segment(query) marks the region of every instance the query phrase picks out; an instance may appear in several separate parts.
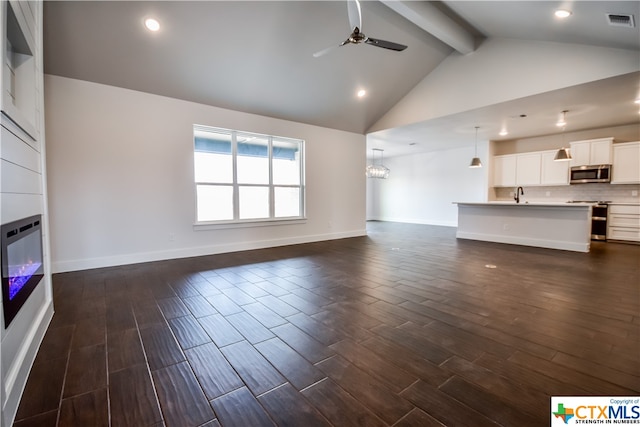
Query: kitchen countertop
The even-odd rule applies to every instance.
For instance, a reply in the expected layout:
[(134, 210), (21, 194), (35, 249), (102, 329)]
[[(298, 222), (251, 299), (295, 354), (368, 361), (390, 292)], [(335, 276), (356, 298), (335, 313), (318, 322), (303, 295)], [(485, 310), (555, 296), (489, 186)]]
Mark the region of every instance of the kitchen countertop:
[(532, 207), (536, 206), (541, 207), (565, 207), (572, 208), (570, 207), (581, 208), (588, 207), (593, 205), (596, 203), (578, 203), (556, 202), (531, 202), (525, 201), (518, 203), (514, 201), (492, 201), (488, 202), (454, 202), (454, 204), (465, 205), (493, 206), (522, 206), (526, 207), (528, 206)]

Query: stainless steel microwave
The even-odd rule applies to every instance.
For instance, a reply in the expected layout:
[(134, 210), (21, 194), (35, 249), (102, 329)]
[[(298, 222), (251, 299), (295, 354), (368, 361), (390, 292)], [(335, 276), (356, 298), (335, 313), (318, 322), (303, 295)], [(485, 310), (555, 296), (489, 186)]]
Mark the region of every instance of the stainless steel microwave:
[(611, 179), (611, 165), (608, 164), (604, 165), (592, 165), (571, 167), (570, 172), (570, 184), (596, 183), (608, 183)]

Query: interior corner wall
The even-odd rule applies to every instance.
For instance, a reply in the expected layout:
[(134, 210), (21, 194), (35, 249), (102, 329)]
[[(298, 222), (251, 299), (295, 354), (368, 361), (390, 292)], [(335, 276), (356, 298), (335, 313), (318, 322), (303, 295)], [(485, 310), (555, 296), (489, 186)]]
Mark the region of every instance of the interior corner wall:
[(367, 219), (374, 220), (448, 226), (457, 226), (457, 206), (453, 203), (463, 201), (486, 201), (488, 184), (488, 141), (483, 141), (478, 143), (478, 153), (483, 163), (483, 168), (469, 168), (469, 163), (474, 155), (474, 147), (468, 147), (395, 157), (385, 158), (385, 164), (391, 171), (388, 179), (367, 179)]
[(640, 51), (617, 49), (585, 45), (499, 38), (487, 39), (472, 53), (465, 55), (453, 52), (367, 131), (368, 133), (419, 122), (576, 85), (629, 73), (640, 70)]
[[(364, 135), (275, 119), (104, 85), (45, 74), (45, 96), (48, 184), (51, 237), (52, 270), (58, 272), (260, 248), (355, 236), (366, 234), (365, 168), (366, 148)], [(305, 139), (306, 222), (294, 224), (194, 231), (195, 193), (193, 163), (193, 124), (206, 125), (295, 138)]]

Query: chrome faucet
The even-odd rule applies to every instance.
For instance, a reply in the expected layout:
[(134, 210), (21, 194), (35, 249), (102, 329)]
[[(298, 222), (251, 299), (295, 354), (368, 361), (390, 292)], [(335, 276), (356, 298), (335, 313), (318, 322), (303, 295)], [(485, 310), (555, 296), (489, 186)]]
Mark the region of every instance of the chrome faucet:
[(516, 188), (514, 195), (514, 199), (518, 204), (520, 201), (520, 195), (524, 195), (523, 187), (520, 186)]

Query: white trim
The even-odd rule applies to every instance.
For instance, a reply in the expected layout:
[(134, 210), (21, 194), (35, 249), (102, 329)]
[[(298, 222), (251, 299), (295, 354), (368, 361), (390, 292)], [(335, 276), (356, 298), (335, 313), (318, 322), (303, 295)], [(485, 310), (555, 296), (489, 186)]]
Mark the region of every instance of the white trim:
[(229, 221), (211, 222), (202, 222), (193, 224), (193, 230), (198, 231), (224, 229), (246, 228), (272, 226), (285, 225), (306, 224), (308, 218), (295, 218), (293, 219), (280, 219), (258, 220)]
[(184, 248), (150, 252), (133, 253), (113, 256), (52, 262), (52, 272), (57, 273), (139, 263), (200, 256), (259, 249), (339, 239), (362, 236), (366, 236), (366, 229), (362, 229), (336, 233), (300, 236), (276, 239), (262, 240)]
[(590, 247), (590, 243), (579, 243), (563, 241), (556, 241), (545, 239), (538, 239), (529, 237), (513, 236), (499, 235), (458, 231), (456, 234), (456, 238), (474, 240), (529, 246), (554, 249), (582, 252), (589, 252)]
[[(5, 425), (12, 425), (18, 409), (19, 404), (38, 350), (53, 316), (54, 311), (52, 300), (47, 300), (38, 313), (37, 320), (33, 321), (30, 328), (21, 345), (11, 365), (7, 370), (4, 376), (4, 396), (5, 400), (2, 403), (2, 415)], [(18, 379), (22, 379), (22, 382), (18, 383)]]
[(457, 222), (453, 221), (441, 221), (425, 219), (402, 218), (392, 217), (370, 217), (366, 219), (368, 220), (388, 222), (408, 223), (412, 224), (429, 225), (451, 227), (457, 227)]

